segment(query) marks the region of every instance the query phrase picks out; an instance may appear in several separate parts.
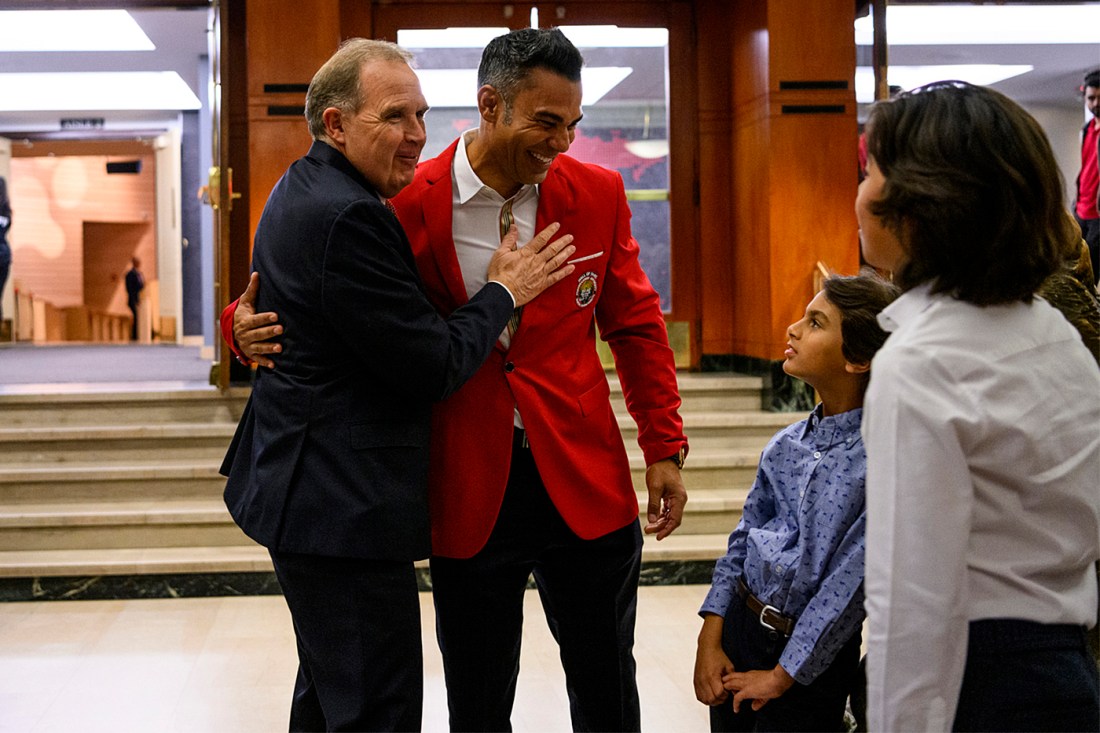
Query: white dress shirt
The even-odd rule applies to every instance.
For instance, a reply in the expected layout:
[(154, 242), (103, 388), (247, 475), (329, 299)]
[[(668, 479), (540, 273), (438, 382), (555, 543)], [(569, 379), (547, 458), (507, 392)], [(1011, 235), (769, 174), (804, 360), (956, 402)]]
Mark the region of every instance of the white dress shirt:
[(930, 292), (924, 285), (904, 294), (879, 315), (880, 326), (893, 333), (874, 359), (861, 427), (868, 456), (867, 491), (866, 609), (868, 613), (868, 725), (872, 731), (947, 731), (953, 722), (965, 664), (970, 620), (1006, 618), (1090, 626), (1096, 624), (1097, 592), (1094, 564), (1100, 555), (1100, 371), (1074, 328), (1045, 300), (983, 308)]
[[(539, 199), (537, 185), (525, 185), (508, 200), (481, 181), (471, 166), (466, 149), (467, 142), (475, 135), (477, 131), (467, 131), (460, 137), (452, 167), (452, 235), (468, 298), (473, 296), (486, 284), (488, 266), (493, 254), (501, 245), (500, 221), (501, 211), (507, 201), (512, 201), (512, 217), (518, 229), (518, 247), (533, 239)], [(508, 349), (510, 340), (507, 328), (500, 336), (501, 343)], [(524, 427), (517, 409), (514, 422), (517, 427)]]

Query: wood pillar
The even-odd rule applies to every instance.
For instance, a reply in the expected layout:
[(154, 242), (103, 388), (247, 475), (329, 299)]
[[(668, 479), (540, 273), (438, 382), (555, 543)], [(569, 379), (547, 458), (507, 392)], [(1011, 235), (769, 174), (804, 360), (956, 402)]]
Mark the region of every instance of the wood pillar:
[[(729, 175), (715, 180), (702, 177), (704, 187), (727, 186), (726, 202), (732, 211), (731, 282), (712, 297), (709, 287), (703, 292), (709, 316), (729, 298), (729, 342), (720, 328), (704, 325), (704, 353), (734, 353), (762, 359), (781, 359), (787, 325), (800, 317), (814, 290), (814, 274), (818, 261), (835, 271), (852, 275), (858, 268), (858, 240), (853, 205), (857, 184), (857, 115), (854, 86), (854, 4), (849, 0), (821, 0), (813, 4), (795, 0), (736, 0), (728, 5), (731, 53), (732, 87), (730, 91), (732, 157)], [(703, 194), (704, 201), (717, 196), (712, 192)]]

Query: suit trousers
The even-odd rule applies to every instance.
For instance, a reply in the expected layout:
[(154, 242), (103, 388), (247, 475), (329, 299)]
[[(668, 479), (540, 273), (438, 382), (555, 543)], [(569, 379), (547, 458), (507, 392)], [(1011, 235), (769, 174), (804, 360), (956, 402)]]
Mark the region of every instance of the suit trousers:
[(970, 622), (966, 664), (953, 726), (953, 731), (1100, 731), (1100, 685), (1097, 666), (1087, 647), (1084, 627), (1069, 625), (1049, 625), (1014, 619), (991, 619)]
[(384, 561), (269, 552), (293, 620), (299, 663), (290, 714), (289, 731), (420, 731), (423, 706), (423, 662), (418, 588), (412, 561)]
[[(857, 632), (838, 652), (830, 666), (807, 685), (796, 683), (778, 698), (770, 700), (758, 711), (752, 711), (750, 701), (742, 701), (738, 714), (733, 712), (732, 704), (733, 692), (724, 703), (710, 707), (712, 732), (755, 731), (847, 731), (844, 719), (845, 706), (857, 678), (861, 640), (861, 635)], [(735, 596), (723, 624), (723, 648), (736, 670), (770, 670), (776, 666), (787, 643), (787, 638), (762, 626), (758, 617), (748, 609), (743, 600)]]
[(581, 540), (570, 530), (554, 506), (541, 481), (530, 450), (523, 445), (522, 431), (517, 430), (513, 445), (511, 470), (501, 511), (486, 546), (470, 559), (431, 558), (431, 569), (439, 646), (443, 657), (451, 731), (509, 731), (519, 669), (524, 593), (533, 574), (551, 633), (559, 645), (574, 731), (640, 731), (640, 706), (636, 684), (633, 648), (642, 540), (638, 520), (595, 540)]

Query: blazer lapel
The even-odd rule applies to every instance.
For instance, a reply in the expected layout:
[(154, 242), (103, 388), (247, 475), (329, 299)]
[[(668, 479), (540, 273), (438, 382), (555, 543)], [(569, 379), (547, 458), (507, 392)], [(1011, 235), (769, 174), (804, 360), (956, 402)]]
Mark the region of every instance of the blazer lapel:
[(453, 239), (452, 228), (452, 203), (453, 189), (451, 172), (457, 141), (429, 163), (429, 168), (425, 174), (426, 187), (423, 193), (422, 207), (427, 235), (427, 246), (433, 257), (440, 277), (455, 308), (469, 302)]

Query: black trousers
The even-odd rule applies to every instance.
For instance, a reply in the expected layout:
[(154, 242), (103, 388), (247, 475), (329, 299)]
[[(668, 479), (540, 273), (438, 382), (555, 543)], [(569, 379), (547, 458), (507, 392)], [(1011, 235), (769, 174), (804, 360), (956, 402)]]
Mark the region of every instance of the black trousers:
[(292, 616), (297, 644), (299, 666), (290, 713), (289, 731), (420, 731), (423, 706), (423, 664), (418, 589), (412, 562), (389, 562), (271, 552), (274, 568)]
[(1097, 666), (1087, 647), (1084, 628), (1070, 625), (1048, 625), (1019, 620), (997, 619), (970, 622), (966, 665), (953, 727), (954, 731), (1100, 731), (1100, 686)]
[[(748, 701), (742, 702), (739, 713), (733, 713), (732, 695), (723, 703), (710, 708), (711, 730), (715, 732), (754, 731), (846, 731), (844, 713), (848, 697), (857, 679), (861, 636), (857, 633), (840, 650), (831, 665), (808, 685), (796, 683), (781, 696), (768, 702), (758, 711), (753, 711)], [(787, 643), (787, 638), (762, 626), (759, 619), (736, 597), (725, 617), (723, 628), (723, 648), (736, 670), (769, 670), (775, 667)]]
[(568, 528), (547, 495), (531, 456), (518, 432), (513, 446), (512, 467), (501, 512), (487, 545), (471, 559), (432, 558), (431, 568), (438, 637), (444, 665), (451, 731), (508, 731), (519, 670), (524, 594), (529, 577), (533, 574), (550, 630), (557, 641), (565, 674), (573, 729), (577, 731), (640, 731), (640, 707), (635, 677), (633, 646), (642, 538), (638, 521), (596, 540), (582, 541)]
[(1093, 277), (1100, 280), (1100, 219), (1082, 219), (1075, 214), (1075, 217), (1082, 230), (1083, 237), (1087, 244), (1089, 250), (1091, 263), (1093, 271)]

